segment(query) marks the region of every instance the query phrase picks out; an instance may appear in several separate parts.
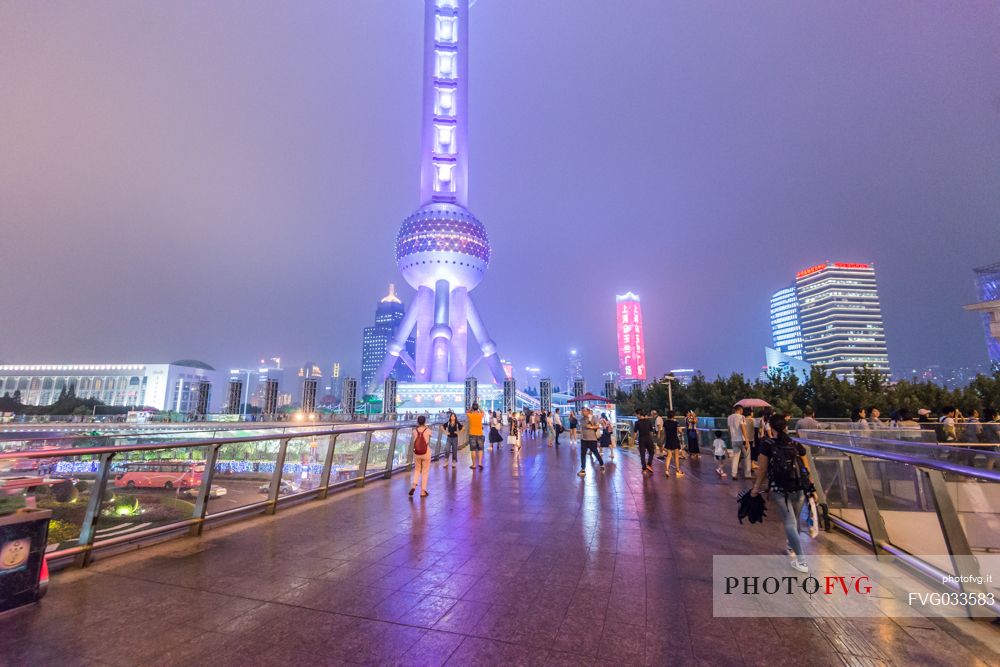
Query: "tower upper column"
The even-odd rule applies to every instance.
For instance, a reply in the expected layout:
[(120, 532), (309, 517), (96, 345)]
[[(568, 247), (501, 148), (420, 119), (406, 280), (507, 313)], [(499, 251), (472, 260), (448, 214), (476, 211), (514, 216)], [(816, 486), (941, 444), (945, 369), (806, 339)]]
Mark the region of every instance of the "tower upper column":
[(469, 0), (425, 0), (425, 27), (421, 181), (421, 203), (446, 202), (467, 206), (468, 170), (467, 128), (468, 124), (468, 38)]

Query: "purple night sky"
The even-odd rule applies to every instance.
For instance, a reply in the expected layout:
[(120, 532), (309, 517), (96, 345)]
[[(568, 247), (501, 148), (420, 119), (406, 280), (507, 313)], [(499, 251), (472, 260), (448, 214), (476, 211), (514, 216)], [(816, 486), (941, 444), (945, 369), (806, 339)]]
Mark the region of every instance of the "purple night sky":
[[(981, 322), (960, 307), (975, 300), (972, 267), (1000, 261), (1000, 5), (993, 2), (700, 2), (564, 0), (481, 0), (471, 12), (470, 209), (488, 227), (495, 252), (485, 280), (473, 294), (503, 355), (520, 368), (536, 364), (561, 385), (566, 350), (580, 348), (591, 385), (598, 386), (598, 372), (616, 367), (614, 295), (630, 290), (642, 295), (651, 372), (689, 366), (709, 372), (757, 371), (769, 340), (768, 299), (800, 269), (827, 260), (876, 263), (893, 369), (985, 363)], [(2, 361), (44, 363), (203, 360), (221, 369), (280, 354), (289, 366), (311, 359), (359, 372), (362, 331), (391, 280), (411, 297), (394, 264), (393, 245), (401, 220), (418, 207), (422, 13), (419, 0), (255, 2), (45, 2), (9, 0), (0, 4), (0, 259), (4, 269)]]

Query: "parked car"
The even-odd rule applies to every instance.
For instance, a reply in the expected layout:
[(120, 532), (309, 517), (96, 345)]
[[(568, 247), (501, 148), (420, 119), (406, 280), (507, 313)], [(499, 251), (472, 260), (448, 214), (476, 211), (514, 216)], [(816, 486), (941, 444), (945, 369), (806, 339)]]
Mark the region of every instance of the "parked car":
[[(298, 483), (288, 480), (282, 480), (279, 487), (279, 495), (286, 495), (296, 493), (300, 491), (301, 487)], [(259, 487), (259, 492), (266, 495), (270, 490), (270, 484), (264, 484)]]

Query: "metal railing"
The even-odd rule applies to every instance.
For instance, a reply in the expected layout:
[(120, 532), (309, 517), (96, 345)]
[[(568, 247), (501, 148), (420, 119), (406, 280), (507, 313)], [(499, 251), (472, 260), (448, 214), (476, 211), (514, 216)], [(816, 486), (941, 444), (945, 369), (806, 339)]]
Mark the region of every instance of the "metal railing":
[[(47, 559), (56, 567), (73, 559), (79, 567), (88, 565), (96, 551), (185, 530), (191, 535), (199, 535), (208, 522), (254, 513), (274, 514), (282, 504), (314, 498), (323, 499), (333, 490), (363, 486), (368, 480), (391, 477), (393, 473), (410, 469), (413, 462), (411, 431), (417, 423), (401, 421), (376, 424), (333, 426), (286, 433), (235, 437), (215, 437), (155, 443), (88, 446), (0, 453), (0, 471), (7, 464), (6, 476), (19, 474), (10, 464), (29, 460), (41, 464), (31, 472), (42, 476), (33, 493), (36, 506), (54, 510)], [(438, 459), (442, 451), (442, 430), (429, 423), (436, 435), (431, 458)]]
[[(865, 447), (856, 442), (833, 442), (807, 437), (796, 437), (797, 441), (807, 446), (807, 456), (816, 489), (817, 501), (828, 509), (830, 521), (839, 528), (870, 545), (875, 556), (892, 555), (940, 585), (943, 581), (958, 591), (982, 591), (983, 585), (963, 582), (1000, 581), (1000, 572), (981, 570), (995, 567), (996, 559), (989, 559), (984, 567), (975, 556), (1000, 551), (1000, 472), (987, 465), (997, 453), (977, 451), (971, 459), (967, 449), (900, 441), (870, 441)], [(964, 458), (949, 458), (949, 450), (958, 450)], [(1000, 603), (991, 607), (993, 614), (1000, 614)]]

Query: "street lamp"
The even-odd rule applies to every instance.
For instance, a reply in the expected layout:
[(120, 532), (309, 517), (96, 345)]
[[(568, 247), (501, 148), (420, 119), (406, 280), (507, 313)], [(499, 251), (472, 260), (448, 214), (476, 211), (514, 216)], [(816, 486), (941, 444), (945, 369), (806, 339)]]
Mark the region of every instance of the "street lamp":
[(668, 409), (672, 411), (673, 410), (672, 389), (672, 384), (676, 379), (673, 373), (669, 373), (664, 376), (660, 382), (667, 384), (668, 392)]

